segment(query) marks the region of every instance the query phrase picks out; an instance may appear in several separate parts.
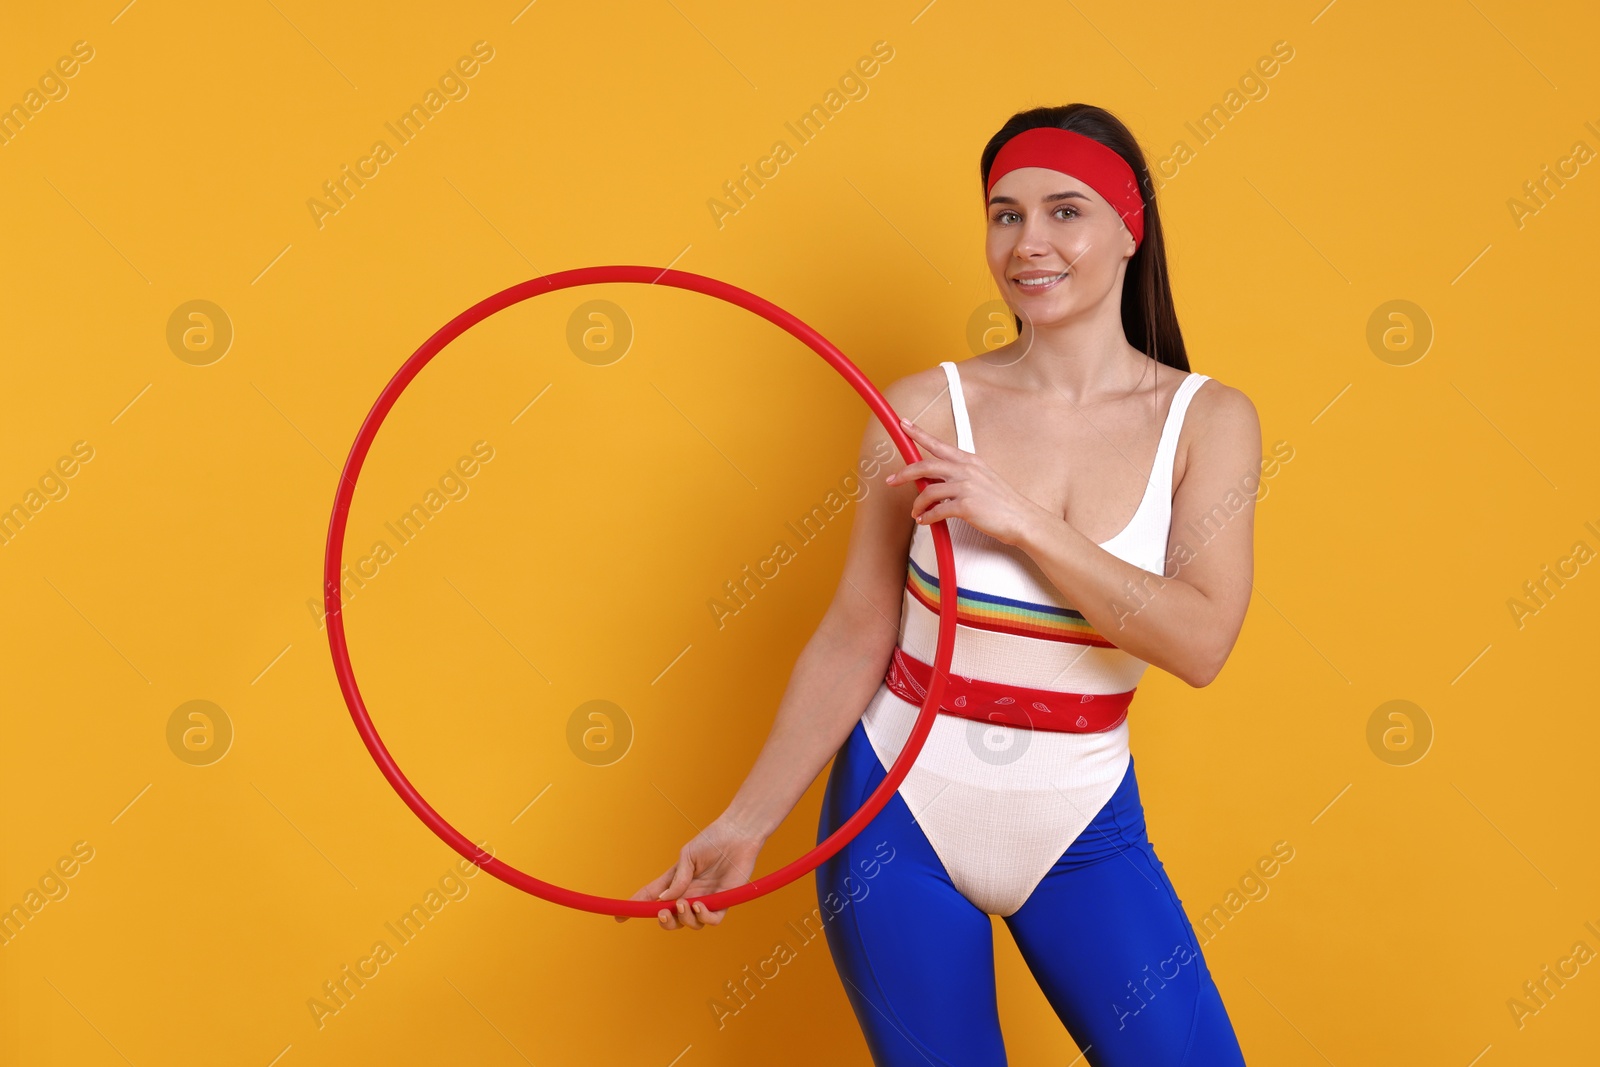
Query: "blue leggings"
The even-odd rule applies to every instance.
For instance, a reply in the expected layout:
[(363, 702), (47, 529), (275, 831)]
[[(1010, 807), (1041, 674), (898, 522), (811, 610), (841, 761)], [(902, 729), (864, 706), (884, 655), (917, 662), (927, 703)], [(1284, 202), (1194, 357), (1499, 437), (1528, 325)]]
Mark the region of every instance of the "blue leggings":
[[(1147, 836), (1132, 762), (1119, 788), (1016, 912), (1004, 918), (1024, 960), (1090, 1067), (1243, 1067), (1243, 1055), (1188, 918)], [(815, 871), (819, 899), (833, 917), (825, 924), (828, 945), (877, 1067), (1004, 1067), (1007, 1061), (999, 1024), (990, 917), (960, 893), (898, 792), (859, 836)], [(819, 823), (819, 842), (852, 814), (887, 775), (859, 721), (833, 761)]]

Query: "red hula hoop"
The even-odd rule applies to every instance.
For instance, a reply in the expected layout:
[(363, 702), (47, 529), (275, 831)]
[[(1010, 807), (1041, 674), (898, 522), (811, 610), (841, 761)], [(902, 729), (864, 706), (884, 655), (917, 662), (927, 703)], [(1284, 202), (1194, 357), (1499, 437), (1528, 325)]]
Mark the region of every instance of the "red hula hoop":
[[(350, 660), (342, 616), (340, 565), (349, 509), (362, 465), (382, 423), (407, 386), (440, 351), (469, 328), (501, 310), (535, 296), (583, 285), (624, 282), (665, 285), (704, 294), (758, 314), (800, 340), (827, 361), (862, 397), (890, 435), (908, 464), (922, 458), (915, 444), (898, 424), (898, 415), (869, 380), (840, 350), (796, 317), (764, 299), (734, 285), (693, 273), (641, 265), (609, 265), (573, 269), (516, 284), (488, 297), (456, 316), (423, 343), (387, 383), (360, 428), (341, 473), (325, 547), (324, 592), (329, 643), (338, 682), (359, 734), (383, 775), (417, 817), (462, 856), (506, 883), (542, 899), (580, 910), (616, 916), (650, 917), (662, 909), (663, 901), (613, 898), (573, 891), (534, 877), (484, 851), (445, 820), (412, 786), (383, 744), (360, 695)], [(946, 685), (954, 643), (957, 599), (953, 596), (940, 597), (940, 621), (932, 681), (912, 732), (886, 777), (856, 813), (816, 847), (788, 865), (739, 886), (688, 900), (714, 911), (743, 903), (780, 888), (809, 872), (840, 850), (883, 808), (908, 773), (932, 726)], [(955, 586), (953, 551), (944, 520), (932, 524), (938, 572), (946, 589)], [(919, 491), (930, 482), (918, 478)]]

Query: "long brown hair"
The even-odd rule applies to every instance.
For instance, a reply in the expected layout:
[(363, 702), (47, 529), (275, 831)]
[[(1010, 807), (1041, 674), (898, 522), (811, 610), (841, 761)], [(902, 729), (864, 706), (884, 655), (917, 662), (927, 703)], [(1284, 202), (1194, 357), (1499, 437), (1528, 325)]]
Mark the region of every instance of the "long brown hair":
[[(1165, 254), (1163, 233), (1152, 181), (1139, 143), (1123, 123), (1104, 109), (1081, 102), (1060, 106), (1035, 108), (1014, 114), (988, 142), (982, 154), (980, 168), (981, 188), (986, 189), (989, 172), (1001, 147), (1016, 134), (1035, 127), (1053, 126), (1088, 136), (1112, 149), (1129, 164), (1138, 182), (1143, 203), (1143, 237), (1126, 270), (1120, 312), (1127, 341), (1158, 362), (1187, 372), (1190, 368), (1174, 305)], [(1022, 325), (1020, 317), (1014, 316), (1019, 333)]]

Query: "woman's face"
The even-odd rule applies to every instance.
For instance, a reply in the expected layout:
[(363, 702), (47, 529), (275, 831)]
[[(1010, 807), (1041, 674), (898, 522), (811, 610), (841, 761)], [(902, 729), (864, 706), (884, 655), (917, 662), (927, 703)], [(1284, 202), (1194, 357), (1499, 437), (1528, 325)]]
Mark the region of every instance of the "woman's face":
[[(1021, 319), (1044, 327), (1081, 314), (1117, 294), (1125, 264), (1135, 251), (1133, 238), (1115, 210), (1098, 193), (1074, 177), (1044, 167), (1024, 167), (1007, 172), (993, 186), (987, 207), (986, 244), (988, 264), (1005, 301)], [(1026, 279), (1043, 279), (1036, 285), (1025, 284)]]

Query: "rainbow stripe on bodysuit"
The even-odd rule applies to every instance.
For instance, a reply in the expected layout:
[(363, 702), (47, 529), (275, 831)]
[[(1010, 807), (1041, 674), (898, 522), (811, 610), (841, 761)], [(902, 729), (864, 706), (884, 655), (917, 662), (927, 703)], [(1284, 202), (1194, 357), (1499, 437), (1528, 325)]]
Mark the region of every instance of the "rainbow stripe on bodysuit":
[[(1054, 605), (1038, 604), (957, 587), (957, 624), (998, 632), (1097, 647), (1115, 648), (1115, 644), (1104, 638), (1078, 611)], [(913, 560), (908, 560), (906, 588), (917, 601), (937, 613), (940, 607), (938, 578), (924, 570)]]

